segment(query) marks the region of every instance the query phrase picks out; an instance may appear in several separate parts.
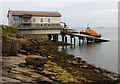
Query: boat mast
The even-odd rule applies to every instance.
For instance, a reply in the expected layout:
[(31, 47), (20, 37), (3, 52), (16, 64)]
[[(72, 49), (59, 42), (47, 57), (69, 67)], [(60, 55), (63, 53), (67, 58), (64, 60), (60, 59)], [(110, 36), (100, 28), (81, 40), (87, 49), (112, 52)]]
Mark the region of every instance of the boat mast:
[(87, 29), (90, 29), (89, 23), (88, 22)]

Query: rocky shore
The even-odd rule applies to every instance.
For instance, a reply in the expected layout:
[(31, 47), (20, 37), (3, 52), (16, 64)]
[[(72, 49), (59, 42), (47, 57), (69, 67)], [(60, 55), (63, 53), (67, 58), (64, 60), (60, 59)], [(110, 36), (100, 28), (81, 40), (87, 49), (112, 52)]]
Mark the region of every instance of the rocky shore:
[[(44, 41), (38, 42), (37, 40), (28, 38), (22, 36), (18, 31), (14, 33), (8, 32), (3, 34), (5, 34), (3, 38), (4, 41), (2, 42), (3, 44), (4, 50), (3, 48), (2, 65), (2, 82), (3, 84), (10, 83), (22, 83), (20, 82), (27, 84), (25, 83), (32, 84), (44, 84), (42, 83), (49, 84), (61, 84), (65, 83), (76, 84), (83, 84), (87, 83), (96, 84), (117, 84), (120, 82), (119, 77), (120, 77), (119, 74), (114, 73), (106, 70), (104, 70), (98, 67), (91, 65), (84, 61), (80, 58), (75, 58), (75, 56), (71, 54), (66, 54), (58, 51), (58, 47), (61, 46), (69, 46), (68, 44), (59, 42), (57, 41)], [(6, 29), (8, 29), (10, 28), (6, 26), (2, 26), (4, 31), (4, 27), (6, 27)]]

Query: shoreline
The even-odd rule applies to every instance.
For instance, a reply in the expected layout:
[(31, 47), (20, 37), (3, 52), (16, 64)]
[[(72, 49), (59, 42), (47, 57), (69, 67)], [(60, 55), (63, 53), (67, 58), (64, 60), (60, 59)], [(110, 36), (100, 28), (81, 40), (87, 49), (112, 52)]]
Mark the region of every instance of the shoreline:
[[(2, 79), (3, 83), (11, 82), (15, 82), (30, 83), (35, 84), (33, 83), (40, 84), (46, 83), (53, 84), (58, 84), (67, 83), (76, 84), (94, 83), (99, 84), (114, 83), (118, 83), (120, 82), (119, 77), (120, 79), (120, 75), (100, 68), (101, 67), (95, 67), (95, 66), (88, 63), (80, 58), (76, 58), (73, 54), (66, 54), (58, 51), (58, 47), (61, 46), (68, 46), (68, 44), (66, 43), (62, 43), (58, 41), (47, 41), (49, 40), (38, 42), (37, 40), (33, 39), (26, 38), (20, 34), (16, 33), (13, 34), (9, 33), (6, 34), (6, 30), (4, 33), (4, 42), (7, 42), (1, 47), (8, 49), (9, 49), (9, 45), (11, 45), (10, 49), (8, 53), (4, 52), (3, 51), (2, 62), (2, 75), (3, 75)], [(34, 56), (38, 56), (44, 57), (47, 59), (45, 64), (42, 66), (38, 66), (26, 63), (25, 58), (30, 55)], [(40, 61), (35, 61), (38, 62)]]
[[(101, 69), (109, 71), (113, 73), (119, 74), (118, 71), (114, 71), (109, 69), (103, 68), (99, 65), (99, 66), (95, 64), (94, 64), (91, 62), (90, 62), (84, 58), (79, 56), (80, 55), (75, 55), (73, 54), (75, 56), (75, 58), (81, 58), (81, 60), (85, 61), (89, 64), (94, 66), (98, 68), (102, 68)], [(68, 47), (74, 47), (74, 45), (68, 45)], [(61, 47), (65, 47), (65, 51), (66, 50), (66, 46), (59, 46), (61, 49)], [(65, 53), (67, 53), (65, 52), (64, 52), (60, 50), (60, 52)], [(73, 53), (66, 52), (69, 54), (71, 54)], [(63, 48), (63, 50), (64, 50), (64, 49)]]
[[(86, 62), (81, 60), (81, 58), (75, 58), (75, 56), (71, 54), (65, 54), (60, 52), (56, 50), (57, 47), (62, 44), (63, 45), (62, 43), (57, 44), (59, 43), (57, 42), (58, 43), (52, 42), (47, 43), (43, 42), (45, 43), (40, 43), (39, 45), (40, 49), (40, 53), (36, 53), (36, 51), (34, 47), (35, 47), (34, 45), (30, 45), (33, 50), (34, 51), (27, 51), (27, 53), (36, 55), (40, 55), (44, 57), (47, 57), (48, 61), (47, 59), (46, 65), (45, 63), (43, 67), (40, 67), (40, 71), (42, 68), (44, 72), (44, 70), (49, 71), (47, 73), (51, 72), (52, 76), (48, 77), (50, 79), (54, 82), (53, 83), (82, 83), (82, 84), (87, 83), (103, 83), (101, 84), (110, 83), (118, 83), (118, 80), (114, 80), (114, 78), (113, 78), (116, 74), (117, 73), (113, 73), (109, 71), (101, 69), (101, 68), (96, 67), (93, 65), (89, 64)], [(34, 67), (26, 66), (26, 67), (30, 68), (29, 67), (34, 70), (37, 70), (41, 75), (41, 72), (39, 72), (39, 67), (36, 68), (38, 69), (34, 69)], [(57, 74), (58, 75), (53, 75), (53, 74)], [(39, 78), (38, 80), (36, 80), (38, 83)], [(106, 76), (109, 75), (111, 76)], [(46, 69), (47, 66), (47, 70)], [(24, 67), (23, 68), (24, 70)], [(14, 72), (14, 69), (13, 70)], [(68, 74), (65, 74), (66, 73)]]
[[(71, 54), (66, 54), (62, 53), (57, 50), (56, 51), (56, 47), (58, 50), (58, 46), (64, 45), (64, 43), (56, 42), (50, 42), (44, 43), (46, 42), (40, 44), (42, 44), (42, 49), (40, 45), (40, 47), (41, 51), (40, 49), (40, 55), (41, 55), (48, 58), (48, 60), (49, 60), (55, 63), (63, 69), (66, 70), (74, 76), (76, 80), (82, 81), (81, 80), (80, 78), (82, 77), (85, 78), (83, 83), (86, 82), (99, 82), (103, 83), (107, 81), (108, 83), (108, 81), (112, 82), (116, 82), (115, 80), (110, 78), (111, 77), (109, 77), (104, 74), (111, 75), (112, 78), (115, 78), (112, 76), (115, 76), (113, 75), (117, 73), (113, 73), (107, 70), (104, 70), (99, 67), (95, 67), (95, 66), (90, 64), (86, 62), (81, 60), (81, 58), (75, 58), (75, 56)], [(98, 78), (94, 77), (96, 76), (100, 77)], [(67, 46), (66, 43), (65, 46)], [(83, 74), (78, 74), (81, 73)], [(103, 80), (106, 79), (108, 80)]]

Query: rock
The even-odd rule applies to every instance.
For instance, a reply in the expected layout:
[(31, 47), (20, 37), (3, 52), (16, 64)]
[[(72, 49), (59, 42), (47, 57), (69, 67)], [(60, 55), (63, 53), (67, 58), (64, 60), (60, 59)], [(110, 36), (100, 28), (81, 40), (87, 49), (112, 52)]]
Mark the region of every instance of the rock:
[(90, 68), (86, 65), (82, 65), (84, 66), (80, 66), (80, 67), (85, 69)]
[(41, 84), (45, 84), (43, 83), (48, 84), (53, 84), (53, 81), (48, 78), (44, 76), (40, 76), (37, 80), (38, 83)]
[(12, 53), (11, 52), (11, 45), (12, 41), (10, 40), (6, 40), (8, 41), (2, 42), (2, 52), (8, 54)]
[(26, 76), (21, 74), (17, 74), (11, 77), (12, 78), (17, 79), (23, 82), (32, 82), (34, 79), (28, 76)]
[(17, 33), (16, 37), (19, 38), (26, 38), (24, 36), (18, 33)]
[(42, 74), (48, 77), (55, 76), (58, 74), (45, 70), (44, 70), (40, 72), (42, 73), (40, 74)]
[(81, 58), (76, 58), (78, 59), (78, 63), (82, 62), (81, 61)]
[(30, 65), (33, 65), (37, 67), (37, 66), (41, 66), (45, 64), (47, 59), (48, 58), (36, 55), (28, 55), (25, 59), (26, 63)]
[(12, 39), (11, 50), (11, 54), (13, 55), (17, 55), (17, 52), (20, 48), (21, 50), (22, 45), (21, 47), (21, 43), (20, 40), (16, 39)]
[(83, 59), (82, 63), (86, 63)]
[(78, 63), (75, 61), (69, 61), (69, 63), (73, 65), (77, 65)]
[(96, 69), (95, 71), (96, 73), (100, 73), (100, 71)]
[(28, 55), (28, 52), (24, 50), (19, 50), (18, 52), (23, 54)]
[(15, 83), (20, 82), (22, 81), (15, 79), (14, 79), (7, 77), (2, 77), (2, 81), (5, 81), (2, 83), (7, 82), (17, 82)]
[(21, 47), (21, 41), (19, 39), (13, 38), (15, 39), (11, 38), (9, 38), (11, 39), (3, 42), (2, 43), (2, 52), (7, 54), (10, 55), (17, 55), (17, 52), (20, 48), (21, 50), (22, 45)]
[(21, 63), (20, 62), (19, 67), (27, 67), (26, 63)]

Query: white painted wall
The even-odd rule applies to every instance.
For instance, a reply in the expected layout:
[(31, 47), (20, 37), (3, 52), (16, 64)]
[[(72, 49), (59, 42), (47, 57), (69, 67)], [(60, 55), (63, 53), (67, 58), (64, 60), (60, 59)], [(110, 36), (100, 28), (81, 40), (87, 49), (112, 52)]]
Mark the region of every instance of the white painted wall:
[(60, 34), (60, 30), (21, 30), (19, 31), (23, 34)]
[[(48, 18), (50, 18), (50, 23), (60, 23), (60, 17), (39, 17), (40, 16), (36, 17), (38, 16), (35, 16), (31, 17), (32, 24), (33, 23), (41, 23), (41, 18), (43, 18), (43, 23), (49, 23), (48, 20)], [(35, 22), (33, 22), (33, 18), (35, 18)]]

